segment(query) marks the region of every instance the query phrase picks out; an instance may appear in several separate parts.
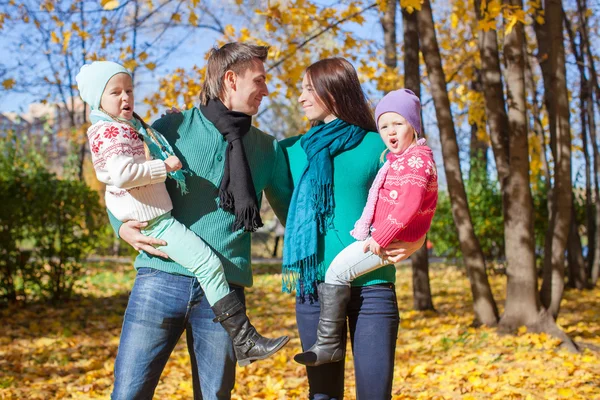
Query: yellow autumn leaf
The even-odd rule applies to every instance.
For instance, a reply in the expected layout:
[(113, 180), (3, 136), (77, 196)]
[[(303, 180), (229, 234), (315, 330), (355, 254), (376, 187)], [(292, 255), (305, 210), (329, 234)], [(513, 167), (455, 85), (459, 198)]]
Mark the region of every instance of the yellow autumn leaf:
[(102, 9), (109, 10), (107, 11), (113, 10), (119, 6), (120, 5), (120, 1), (116, 0), (100, 0), (100, 5), (104, 8)]
[(420, 11), (422, 7), (422, 0), (401, 0), (400, 3), (401, 7), (407, 9), (408, 12), (411, 13), (415, 10)]
[(453, 29), (456, 29), (458, 25), (459, 19), (457, 14), (453, 12), (451, 15), (451, 25)]
[(142, 62), (143, 62), (148, 58), (148, 54), (146, 52), (142, 52), (138, 55), (138, 59)]
[(172, 20), (176, 22), (181, 22), (181, 14), (177, 13), (173, 13), (173, 15), (171, 17)]
[(56, 32), (52, 31), (51, 34), (51, 42), (56, 44), (60, 43), (60, 40)]
[(65, 31), (63, 35), (63, 39), (62, 50), (63, 53), (66, 53), (71, 39), (72, 33), (71, 31)]
[(55, 8), (53, 0), (46, 0), (40, 4), (40, 9), (45, 11), (50, 12), (54, 11)]
[(198, 26), (198, 17), (196, 13), (192, 11), (190, 11), (190, 14), (188, 20), (189, 24), (193, 26)]
[(16, 83), (14, 79), (10, 78), (3, 80), (2, 85), (5, 90), (9, 90), (13, 88)]
[(156, 68), (156, 64), (152, 62), (148, 62), (150, 63), (146, 63), (145, 66), (148, 70), (152, 71)]
[(561, 388), (559, 389), (558, 390), (558, 394), (563, 398), (569, 398), (573, 396), (574, 394), (573, 390), (569, 388)]
[(130, 59), (127, 60), (123, 62), (123, 66), (130, 71), (132, 71), (136, 68), (138, 64), (136, 60)]
[(515, 15), (511, 15), (508, 21), (508, 23), (505, 29), (505, 34), (508, 35), (511, 33), (513, 28), (519, 21), (516, 17)]

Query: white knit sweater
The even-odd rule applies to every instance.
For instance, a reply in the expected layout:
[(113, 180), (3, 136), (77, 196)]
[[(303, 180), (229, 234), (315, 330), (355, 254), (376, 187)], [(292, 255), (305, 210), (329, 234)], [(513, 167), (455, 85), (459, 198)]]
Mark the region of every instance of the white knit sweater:
[(87, 132), (88, 139), (91, 149), (93, 165), (98, 179), (107, 185), (105, 194), (106, 206), (116, 218), (122, 221), (132, 220), (147, 221), (162, 215), (173, 209), (172, 203), (164, 183), (167, 176), (166, 166), (163, 160), (146, 160), (144, 146), (136, 131), (128, 125), (116, 122), (100, 121), (91, 126)]

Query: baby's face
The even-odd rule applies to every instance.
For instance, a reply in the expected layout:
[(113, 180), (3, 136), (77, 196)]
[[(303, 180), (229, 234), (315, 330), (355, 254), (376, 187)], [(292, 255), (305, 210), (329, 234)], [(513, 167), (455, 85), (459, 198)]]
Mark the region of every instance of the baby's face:
[(395, 154), (400, 154), (410, 146), (415, 140), (415, 132), (413, 128), (403, 116), (394, 112), (388, 112), (380, 115), (378, 122), (379, 132), (388, 149)]
[(118, 73), (109, 80), (105, 88), (101, 98), (101, 107), (110, 114), (124, 119), (131, 120), (133, 117), (134, 97), (133, 92), (133, 84), (130, 75), (123, 73)]

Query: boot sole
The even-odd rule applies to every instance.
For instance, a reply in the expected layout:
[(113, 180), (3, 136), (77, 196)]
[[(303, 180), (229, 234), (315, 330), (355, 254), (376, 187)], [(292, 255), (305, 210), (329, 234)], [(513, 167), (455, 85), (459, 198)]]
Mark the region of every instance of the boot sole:
[(271, 356), (277, 352), (286, 345), (289, 341), (289, 337), (286, 336), (285, 340), (272, 351), (267, 354), (264, 355), (259, 357), (250, 357), (243, 360), (238, 360), (238, 365), (241, 367), (247, 366), (252, 363), (259, 360), (265, 359)]
[(341, 357), (339, 357), (328, 360), (319, 361), (315, 362), (307, 361), (304, 362), (297, 359), (296, 358), (297, 354), (294, 358), (294, 361), (299, 364), (304, 365), (310, 367), (315, 367), (326, 364), (339, 362), (343, 360), (345, 360), (345, 354)]

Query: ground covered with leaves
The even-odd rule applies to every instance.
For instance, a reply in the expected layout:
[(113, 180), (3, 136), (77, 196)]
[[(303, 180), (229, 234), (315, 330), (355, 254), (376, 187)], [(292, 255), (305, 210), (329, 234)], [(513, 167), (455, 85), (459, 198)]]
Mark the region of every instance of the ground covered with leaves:
[[(532, 334), (522, 330), (515, 336), (501, 336), (489, 328), (471, 329), (472, 313), (468, 280), (460, 268), (435, 264), (430, 272), (436, 312), (420, 313), (412, 311), (411, 273), (409, 266), (400, 266), (397, 276), (397, 291), (402, 323), (398, 337), (393, 392), (396, 399), (600, 399), (600, 307), (600, 290), (566, 292), (558, 322), (576, 342), (585, 346), (580, 355), (559, 350), (555, 340), (543, 334)], [(131, 266), (107, 264), (92, 265), (79, 284), (77, 298), (59, 305), (37, 304), (4, 307), (0, 313), (0, 399), (109, 398), (113, 380), (112, 374), (122, 320), (134, 274)], [(281, 293), (278, 266), (257, 265), (255, 269), (255, 286), (247, 292), (248, 305), (255, 324), (261, 331), (273, 336), (286, 334), (292, 337), (291, 342), (273, 358), (237, 370), (234, 399), (300, 399), (308, 397), (304, 367), (293, 362), (293, 355), (301, 349), (296, 329), (293, 296)], [(189, 399), (192, 395), (190, 366), (184, 336), (167, 364), (156, 392), (156, 399)], [(346, 376), (346, 399), (355, 399), (353, 360), (349, 353)], [(491, 279), (496, 299), (504, 298), (505, 277), (496, 274)]]

